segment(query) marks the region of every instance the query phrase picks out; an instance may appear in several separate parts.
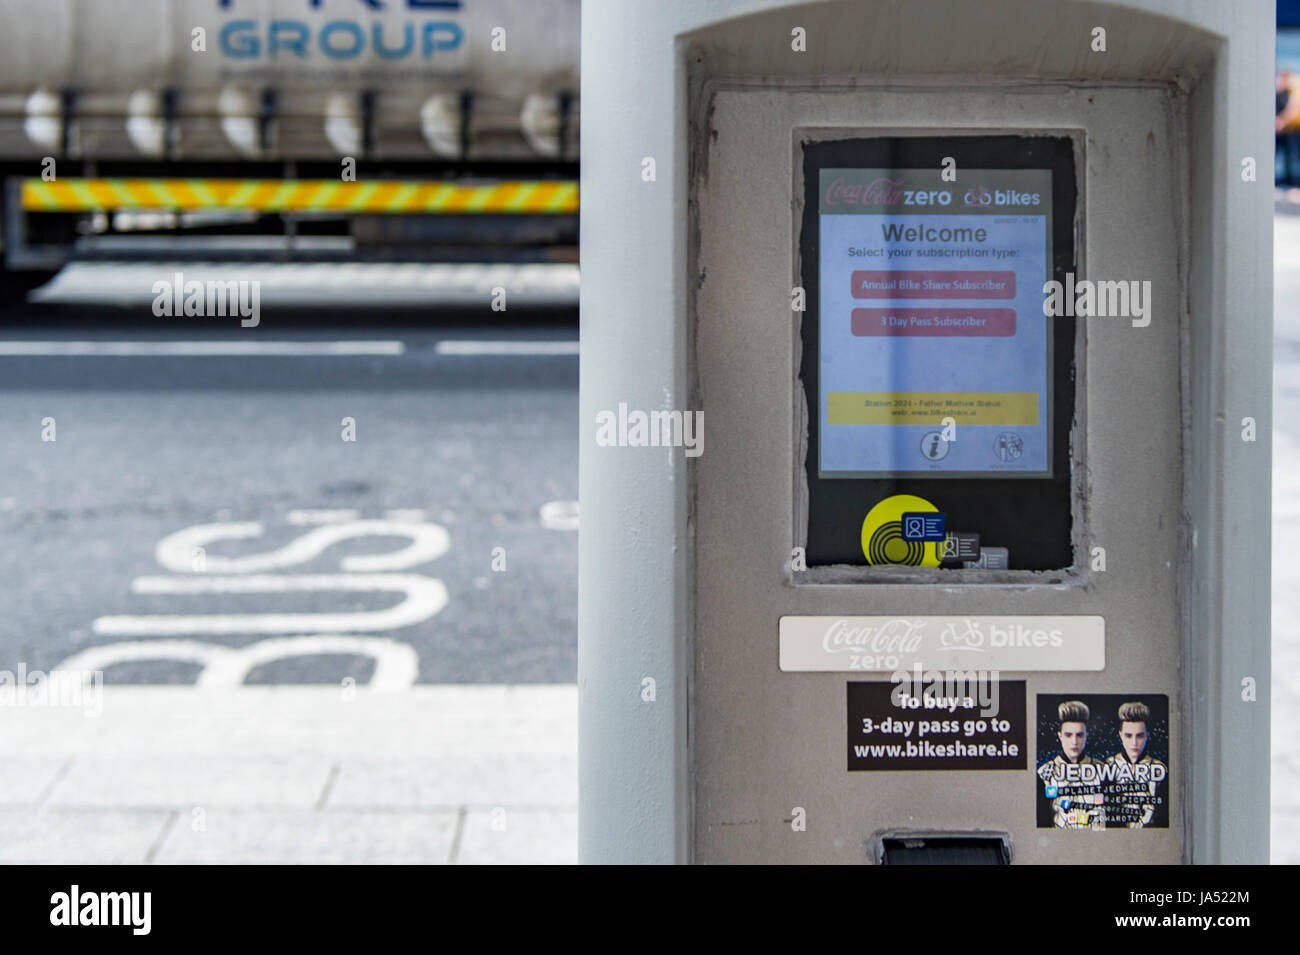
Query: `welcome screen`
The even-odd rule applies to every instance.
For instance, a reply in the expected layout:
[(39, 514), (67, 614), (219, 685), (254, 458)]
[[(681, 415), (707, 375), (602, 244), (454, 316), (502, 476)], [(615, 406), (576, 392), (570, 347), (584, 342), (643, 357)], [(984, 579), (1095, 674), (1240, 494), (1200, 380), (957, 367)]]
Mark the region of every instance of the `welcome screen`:
[(1043, 283), (1050, 278), (1051, 174), (1048, 170), (956, 170), (957, 181), (944, 181), (939, 170), (821, 169), (819, 187), (820, 477), (851, 478), (916, 473), (932, 477), (1050, 475), (1051, 328), (1043, 313)]

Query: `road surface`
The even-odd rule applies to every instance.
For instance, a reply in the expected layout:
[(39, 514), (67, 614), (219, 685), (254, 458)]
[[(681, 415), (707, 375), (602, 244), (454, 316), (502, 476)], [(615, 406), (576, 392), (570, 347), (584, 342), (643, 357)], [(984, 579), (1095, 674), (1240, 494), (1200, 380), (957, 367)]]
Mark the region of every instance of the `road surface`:
[(577, 329), (573, 314), (558, 311), (520, 326), (391, 322), (381, 310), (333, 311), (327, 321), (269, 311), (256, 329), (217, 319), (156, 319), (86, 306), (10, 310), (0, 336), (0, 583), (0, 671), (93, 664), (109, 683), (194, 683), (200, 679), (251, 683), (367, 683), (378, 671), (395, 683), (572, 683), (576, 672)]

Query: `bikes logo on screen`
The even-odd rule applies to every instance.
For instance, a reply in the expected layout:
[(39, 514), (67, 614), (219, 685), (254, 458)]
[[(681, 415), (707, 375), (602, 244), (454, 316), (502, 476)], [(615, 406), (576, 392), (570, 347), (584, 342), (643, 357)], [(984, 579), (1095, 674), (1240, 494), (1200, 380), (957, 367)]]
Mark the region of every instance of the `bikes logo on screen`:
[(997, 206), (1036, 206), (1041, 203), (1040, 193), (1021, 192), (1014, 189), (989, 189), (981, 185), (966, 191), (963, 196), (963, 206), (969, 208), (981, 208)]
[(1170, 745), (1168, 696), (1160, 694), (1135, 693), (1131, 694), (1038, 694), (1037, 736), (1037, 827), (1090, 830), (1111, 829), (1169, 828), (1169, 757)]

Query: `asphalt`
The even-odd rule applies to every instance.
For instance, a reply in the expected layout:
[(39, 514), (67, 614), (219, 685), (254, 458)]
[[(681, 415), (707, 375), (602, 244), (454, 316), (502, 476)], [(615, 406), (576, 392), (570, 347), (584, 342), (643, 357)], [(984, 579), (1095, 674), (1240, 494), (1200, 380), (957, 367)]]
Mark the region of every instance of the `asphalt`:
[[(104, 668), (105, 682), (183, 684), (198, 681), (206, 663), (174, 649), (179, 643), (238, 648), (287, 637), (299, 642), (244, 669), (245, 683), (367, 683), (377, 668), (374, 646), (340, 644), (322, 653), (324, 635), (385, 641), (389, 657), (414, 650), (418, 683), (572, 683), (576, 676), (577, 536), (573, 521), (543, 519), (543, 513), (565, 515), (577, 499), (577, 354), (464, 354), (439, 342), (574, 342), (577, 317), (569, 311), (534, 312), (522, 322), (349, 308), (297, 313), (266, 311), (258, 328), (241, 329), (236, 321), (157, 319), (112, 309), (26, 307), (0, 314), (0, 656), (0, 670), (58, 668), (94, 647), (159, 645), (170, 659), (120, 661)], [(54, 355), (29, 352), (104, 341), (131, 343), (400, 342), (400, 354), (314, 355)], [(158, 542), (188, 527), (221, 524), (190, 568), (160, 564)], [(403, 581), (357, 581), (364, 555), (396, 555), (374, 571)], [(308, 538), (277, 561), (227, 564), (221, 560), (269, 553)], [(418, 540), (439, 540), (445, 530), (447, 547), (401, 557)], [(261, 535), (236, 537), (231, 525), (261, 524)], [(338, 527), (332, 543), (312, 547), (321, 527)], [(354, 421), (355, 441), (344, 440), (345, 418)]]

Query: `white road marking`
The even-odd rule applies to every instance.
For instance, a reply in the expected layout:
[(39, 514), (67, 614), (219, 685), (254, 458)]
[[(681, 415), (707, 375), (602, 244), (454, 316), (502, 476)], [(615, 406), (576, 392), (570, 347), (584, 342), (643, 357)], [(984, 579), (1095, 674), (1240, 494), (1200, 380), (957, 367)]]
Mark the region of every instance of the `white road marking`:
[(333, 341), (271, 341), (250, 339), (211, 341), (0, 341), (0, 357), (66, 357), (89, 356), (132, 357), (166, 356), (171, 357), (233, 357), (270, 356), (291, 357), (401, 355), (405, 353), (405, 342), (386, 340)]
[(181, 634), (290, 633), (300, 632), (319, 633), (384, 630), (410, 626), (440, 613), (449, 600), (446, 588), (440, 580), (416, 575), (392, 574), (336, 574), (291, 576), (261, 575), (242, 577), (140, 577), (131, 582), (133, 593), (151, 595), (242, 594), (335, 591), (371, 592), (380, 591), (405, 593), (405, 599), (395, 606), (378, 611), (301, 613), (115, 615), (96, 618), (91, 626), (97, 635), (146, 636)]
[(541, 526), (546, 529), (565, 531), (575, 531), (579, 529), (579, 501), (553, 501), (545, 504), (540, 508), (539, 515)]
[(579, 303), (580, 273), (576, 263), (353, 263), (333, 262), (303, 263), (247, 262), (235, 266), (227, 262), (171, 261), (150, 251), (140, 250), (141, 261), (75, 262), (65, 266), (53, 280), (30, 294), (33, 301), (150, 307), (155, 296), (151, 291), (154, 281), (182, 270), (187, 281), (226, 281), (234, 278), (261, 283), (261, 308), (345, 302), (354, 305), (415, 305), (423, 308), (451, 304), (484, 306), (497, 286), (509, 289), (510, 306), (525, 305), (571, 308)]
[(575, 340), (547, 341), (491, 341), (445, 340), (436, 343), (436, 353), (440, 355), (473, 356), (534, 356), (579, 355), (579, 342)]
[(307, 525), (358, 520), (359, 512), (355, 509), (299, 509), (290, 511), (287, 516), (287, 522), (296, 525)]
[(230, 688), (240, 686), (255, 667), (265, 663), (297, 657), (320, 655), (359, 655), (371, 657), (375, 662), (373, 674), (363, 688), (374, 691), (388, 691), (410, 688), (418, 676), (418, 655), (411, 645), (388, 638), (331, 634), (315, 634), (265, 639), (240, 648), (191, 640), (165, 640), (117, 643), (90, 648), (70, 656), (59, 665), (59, 669), (85, 674), (88, 683), (96, 671), (102, 671), (114, 665), (129, 662), (162, 660), (199, 663), (203, 668), (194, 686), (202, 688)]
[(187, 527), (164, 538), (156, 547), (155, 559), (168, 570), (184, 573), (194, 572), (195, 548), (204, 547), (203, 573), (256, 573), (301, 564), (316, 558), (328, 547), (343, 540), (371, 536), (406, 537), (412, 542), (406, 547), (389, 553), (346, 556), (339, 563), (343, 571), (370, 573), (403, 570), (439, 558), (448, 550), (450, 542), (446, 531), (440, 525), (392, 521), (367, 520), (319, 526), (274, 551), (236, 557), (206, 555), (206, 545), (215, 541), (261, 537), (264, 526), (257, 522), (217, 523)]

